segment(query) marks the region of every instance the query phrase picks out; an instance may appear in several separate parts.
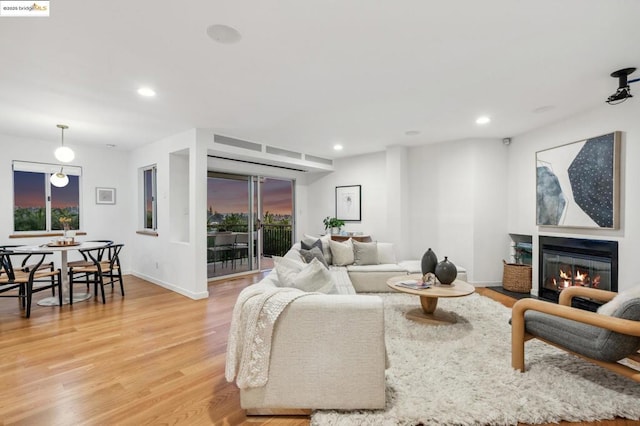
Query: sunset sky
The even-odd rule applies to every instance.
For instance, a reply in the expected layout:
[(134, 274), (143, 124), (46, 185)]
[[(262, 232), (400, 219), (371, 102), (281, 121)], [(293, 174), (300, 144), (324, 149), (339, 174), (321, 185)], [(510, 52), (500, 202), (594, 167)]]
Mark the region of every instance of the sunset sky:
[[(211, 211), (222, 213), (247, 213), (248, 207), (248, 182), (230, 179), (212, 178), (208, 178), (208, 196), (207, 203)], [(263, 203), (263, 211), (275, 214), (292, 215), (292, 185), (291, 181), (267, 178), (262, 185), (263, 195), (262, 199)]]
[[(14, 194), (15, 200), (14, 205), (17, 207), (29, 208), (34, 207), (45, 207), (46, 202), (45, 195), (45, 185), (49, 184), (47, 180), (49, 178), (42, 173), (14, 171)], [(51, 187), (52, 208), (79, 207), (79, 176), (69, 176), (69, 184), (63, 188)]]

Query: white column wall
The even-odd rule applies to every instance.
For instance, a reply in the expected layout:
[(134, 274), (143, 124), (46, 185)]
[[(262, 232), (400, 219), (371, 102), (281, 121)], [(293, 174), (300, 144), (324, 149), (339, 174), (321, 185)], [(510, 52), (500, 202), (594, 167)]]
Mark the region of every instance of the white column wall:
[(495, 285), (502, 281), (502, 261), (508, 254), (506, 223), (507, 216), (505, 195), (506, 191), (506, 149), (501, 140), (486, 140), (468, 140), (419, 146), (410, 149), (409, 158), (411, 205), (409, 226), (411, 230), (411, 257), (418, 258), (431, 247), (441, 261), (445, 255), (454, 263), (467, 269), (469, 281), (477, 285)]
[(396, 255), (401, 259), (406, 259), (410, 258), (410, 250), (408, 242), (411, 238), (409, 220), (411, 207), (410, 200), (410, 192), (408, 148), (400, 146), (394, 146), (388, 148), (386, 152), (386, 164), (387, 202), (388, 206), (387, 211), (387, 234), (389, 237), (388, 242), (392, 242), (396, 248)]
[[(538, 236), (542, 234), (555, 236), (615, 240), (619, 241), (619, 291), (627, 289), (638, 283), (636, 262), (640, 253), (640, 221), (637, 214), (640, 209), (640, 192), (634, 184), (640, 180), (640, 169), (634, 166), (640, 159), (640, 102), (633, 98), (621, 104), (613, 106), (605, 104), (592, 110), (550, 126), (544, 127), (512, 139), (508, 154), (508, 232), (533, 236), (533, 287), (537, 292), (538, 268)], [(577, 229), (561, 229), (536, 226), (535, 214), (536, 208), (536, 192), (535, 153), (538, 151), (608, 133), (614, 131), (623, 131), (621, 159), (621, 226), (619, 230)]]
[[(156, 164), (157, 168), (157, 236), (142, 235), (134, 233), (132, 261), (134, 274), (162, 286), (194, 299), (208, 298), (206, 267), (206, 148), (196, 143), (196, 130), (193, 129), (144, 146), (131, 152), (131, 164), (129, 178), (132, 183), (140, 181), (140, 168)], [(172, 197), (171, 190), (172, 179), (184, 182), (185, 176), (170, 176), (170, 154), (180, 152), (188, 156), (189, 167), (175, 168), (173, 173), (188, 172), (189, 189), (181, 189), (173, 183), (177, 191), (188, 190), (189, 194), (186, 212), (189, 218), (188, 231), (188, 240), (183, 238), (184, 233), (177, 239), (172, 238), (170, 221)], [(140, 230), (140, 219), (142, 215), (142, 192), (137, 190), (130, 195), (131, 213), (137, 218), (134, 224), (135, 230)], [(175, 202), (184, 203), (184, 195), (174, 194)]]
[[(76, 155), (70, 165), (82, 167), (81, 191), (81, 230), (86, 232), (87, 236), (79, 236), (77, 240), (109, 239), (126, 244), (120, 256), (124, 272), (128, 273), (131, 268), (130, 230), (132, 226), (130, 195), (136, 188), (130, 184), (126, 171), (129, 163), (129, 152), (111, 148), (94, 147), (74, 144), (70, 131), (68, 131), (66, 145), (73, 149)], [(13, 232), (13, 185), (12, 160), (60, 164), (54, 157), (54, 151), (59, 145), (59, 133), (52, 132), (52, 139), (47, 141), (22, 138), (0, 134), (0, 145), (2, 149), (0, 160), (0, 199), (4, 200), (0, 212), (0, 243), (7, 244), (41, 245), (50, 241), (52, 237), (34, 238), (8, 238)], [(116, 188), (116, 205), (96, 204), (96, 187)], [(79, 258), (78, 252), (70, 251), (69, 260)], [(51, 258), (59, 263), (58, 255)]]

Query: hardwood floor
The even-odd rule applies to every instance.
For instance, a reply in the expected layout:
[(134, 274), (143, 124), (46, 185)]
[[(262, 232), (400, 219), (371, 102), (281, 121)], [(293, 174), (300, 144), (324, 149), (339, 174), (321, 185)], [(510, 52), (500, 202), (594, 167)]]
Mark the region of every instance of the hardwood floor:
[[(241, 289), (259, 280), (260, 274), (214, 283), (210, 286), (210, 297), (205, 300), (194, 301), (132, 276), (125, 277), (125, 297), (107, 290), (107, 302), (104, 306), (95, 299), (61, 307), (41, 307), (34, 304), (31, 319), (24, 319), (14, 299), (0, 299), (0, 425), (127, 425), (150, 424), (216, 425), (261, 424), (295, 426), (309, 424), (309, 418), (247, 418), (239, 406), (239, 394), (235, 385), (227, 383), (224, 377), (226, 341), (233, 304)], [(604, 422), (562, 423), (568, 425), (629, 426), (638, 423), (622, 420)], [(492, 297), (508, 306), (514, 302), (509, 297), (486, 289), (478, 289), (479, 293)]]

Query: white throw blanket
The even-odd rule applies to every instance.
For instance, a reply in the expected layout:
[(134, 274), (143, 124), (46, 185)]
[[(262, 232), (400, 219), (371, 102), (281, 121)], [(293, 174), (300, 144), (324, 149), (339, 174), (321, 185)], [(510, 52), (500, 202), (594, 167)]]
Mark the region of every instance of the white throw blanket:
[(295, 299), (310, 294), (294, 288), (274, 287), (267, 285), (256, 284), (246, 288), (239, 295), (234, 308), (228, 341), (225, 375), (227, 381), (232, 382), (237, 375), (236, 383), (239, 388), (261, 387), (267, 384), (268, 376), (272, 335), (275, 322), (284, 309)]

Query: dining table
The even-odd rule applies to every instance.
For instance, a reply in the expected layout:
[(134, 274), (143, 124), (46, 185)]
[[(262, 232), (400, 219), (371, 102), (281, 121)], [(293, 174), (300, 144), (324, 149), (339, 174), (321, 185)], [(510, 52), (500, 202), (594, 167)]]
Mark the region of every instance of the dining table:
[[(69, 291), (68, 260), (68, 253), (73, 250), (88, 249), (104, 246), (105, 242), (95, 242), (91, 241), (83, 242), (78, 242), (62, 244), (63, 243), (54, 242), (41, 245), (21, 246), (12, 249), (15, 251), (24, 252), (45, 250), (60, 253), (61, 286), (63, 298), (63, 304), (70, 304)], [(41, 306), (58, 306), (59, 302), (57, 297), (46, 297), (36, 303)], [(78, 302), (85, 301), (91, 298), (91, 292), (81, 293), (74, 292), (73, 297), (73, 303)]]

